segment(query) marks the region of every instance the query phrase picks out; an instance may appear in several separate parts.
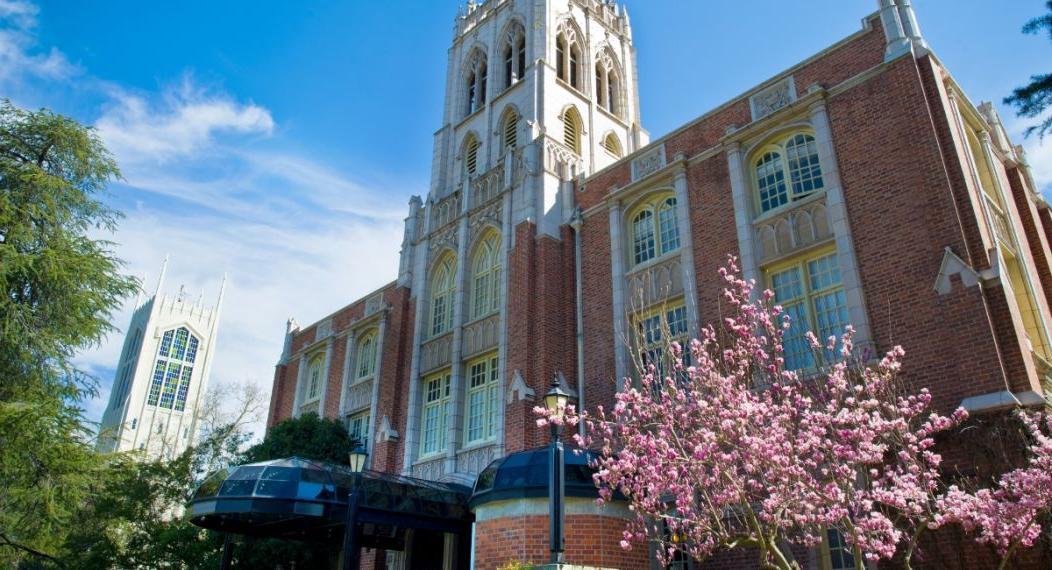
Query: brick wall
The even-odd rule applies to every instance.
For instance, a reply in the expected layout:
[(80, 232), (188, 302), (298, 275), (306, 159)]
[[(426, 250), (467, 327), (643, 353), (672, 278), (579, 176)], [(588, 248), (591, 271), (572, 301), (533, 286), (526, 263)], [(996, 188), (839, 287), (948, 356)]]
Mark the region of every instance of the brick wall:
[[(475, 570), (493, 570), (511, 560), (529, 564), (544, 564), (550, 560), (549, 521), (547, 516), (528, 515), (490, 520), (476, 523), (475, 532)], [(624, 527), (624, 520), (612, 517), (579, 514), (565, 516), (565, 560), (570, 564), (624, 570), (640, 570), (649, 568), (648, 555), (645, 547), (635, 547), (629, 551), (622, 550), (619, 545)]]

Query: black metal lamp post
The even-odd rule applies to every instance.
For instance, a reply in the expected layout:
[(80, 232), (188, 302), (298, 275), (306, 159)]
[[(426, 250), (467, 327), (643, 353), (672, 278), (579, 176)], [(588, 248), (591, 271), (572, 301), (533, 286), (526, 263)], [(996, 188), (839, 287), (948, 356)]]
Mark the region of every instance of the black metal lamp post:
[(570, 399), (570, 394), (562, 389), (559, 382), (555, 380), (552, 384), (551, 388), (544, 397), (545, 406), (551, 413), (551, 418), (556, 422), (550, 422), (551, 432), (550, 452), (549, 463), (551, 467), (549, 495), (550, 517), (550, 538), (551, 564), (564, 564), (564, 504), (565, 492), (564, 473), (565, 469), (564, 446), (560, 439), (562, 419), (565, 415), (565, 409)]
[(349, 499), (346, 521), (345, 533), (343, 543), (343, 570), (357, 570), (359, 566), (359, 546), (357, 536), (357, 515), (361, 492), (361, 474), (366, 464), (367, 454), (366, 448), (359, 443), (349, 454), (349, 463), (354, 476), (354, 480)]

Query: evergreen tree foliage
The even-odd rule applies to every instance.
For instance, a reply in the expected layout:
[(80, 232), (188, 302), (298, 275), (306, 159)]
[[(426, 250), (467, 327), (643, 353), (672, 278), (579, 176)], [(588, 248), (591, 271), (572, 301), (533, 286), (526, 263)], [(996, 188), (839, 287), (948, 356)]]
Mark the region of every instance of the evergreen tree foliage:
[(335, 419), (324, 419), (312, 413), (283, 421), (270, 429), (263, 441), (249, 449), (245, 455), (246, 462), (250, 463), (294, 456), (340, 464), (346, 464), (350, 453), (355, 444), (342, 424)]
[(120, 177), (117, 165), (94, 131), (69, 118), (46, 111), (25, 111), (4, 100), (0, 101), (0, 287), (4, 291), (0, 299), (0, 567), (11, 567), (29, 560), (38, 563), (53, 560), (78, 508), (105, 466), (91, 448), (90, 433), (78, 404), (95, 393), (95, 381), (71, 362), (77, 352), (100, 342), (111, 329), (110, 317), (123, 298), (135, 290), (136, 282), (120, 273), (121, 263), (113, 254), (109, 242), (92, 237), (92, 232), (112, 230), (120, 215), (99, 200), (109, 182)]
[[(1031, 82), (1025, 86), (1015, 89), (1012, 95), (1004, 99), (1004, 103), (1015, 107), (1018, 115), (1028, 118), (1035, 118), (1043, 114), (1052, 104), (1052, 73), (1035, 75), (1031, 77)], [(1023, 27), (1023, 32), (1029, 34), (1038, 34), (1043, 31), (1048, 34), (1049, 39), (1052, 40), (1052, 0), (1048, 0), (1047, 5), (1049, 13), (1031, 20)], [(1027, 137), (1036, 131), (1042, 138), (1052, 130), (1052, 117), (1048, 117), (1039, 123), (1030, 127), (1026, 131)]]

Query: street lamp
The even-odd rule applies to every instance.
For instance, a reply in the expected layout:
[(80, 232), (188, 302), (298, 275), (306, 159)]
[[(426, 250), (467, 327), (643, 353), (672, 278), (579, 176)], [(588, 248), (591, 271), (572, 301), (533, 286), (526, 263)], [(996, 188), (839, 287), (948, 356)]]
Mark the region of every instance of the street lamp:
[(357, 515), (361, 492), (361, 478), (368, 455), (366, 448), (360, 442), (349, 452), (349, 463), (353, 476), (353, 485), (350, 493), (343, 544), (343, 570), (359, 569), (359, 548), (356, 529), (357, 523)]
[(565, 417), (565, 409), (570, 399), (570, 394), (563, 390), (558, 379), (554, 379), (550, 389), (544, 397), (545, 406), (551, 413), (550, 418), (551, 434), (549, 463), (551, 468), (549, 493), (550, 511), (550, 538), (551, 564), (564, 564), (564, 500), (565, 494), (564, 473), (565, 469), (564, 448), (560, 438), (562, 424)]

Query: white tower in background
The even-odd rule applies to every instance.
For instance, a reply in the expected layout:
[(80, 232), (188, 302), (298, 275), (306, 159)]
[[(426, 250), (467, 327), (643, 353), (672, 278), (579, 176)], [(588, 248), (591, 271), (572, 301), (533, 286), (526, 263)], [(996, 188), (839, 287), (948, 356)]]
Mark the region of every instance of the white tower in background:
[(166, 258), (153, 296), (143, 300), (141, 291), (137, 298), (114, 379), (108, 406), (103, 416), (97, 447), (102, 451), (142, 450), (148, 458), (175, 457), (195, 442), (199, 409), (206, 391), (225, 286), (225, 276), (215, 306), (204, 306), (201, 299), (189, 300), (182, 287), (175, 296), (161, 294), (168, 262)]

